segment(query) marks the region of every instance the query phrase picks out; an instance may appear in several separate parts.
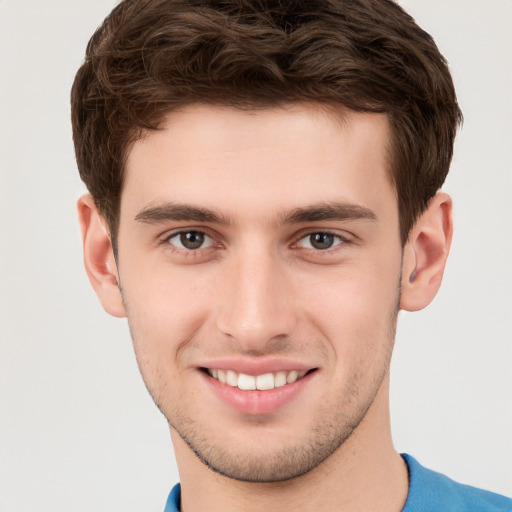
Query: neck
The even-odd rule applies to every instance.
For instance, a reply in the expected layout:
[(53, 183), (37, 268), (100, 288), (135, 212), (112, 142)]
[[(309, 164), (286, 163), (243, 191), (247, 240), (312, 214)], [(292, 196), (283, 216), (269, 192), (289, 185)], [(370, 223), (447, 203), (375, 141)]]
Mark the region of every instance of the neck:
[(276, 483), (250, 483), (233, 480), (215, 473), (206, 467), (193, 453), (176, 432), (171, 431), (180, 474), (182, 493), (182, 512), (196, 512), (207, 510), (214, 512), (277, 510), (284, 512), (311, 512), (321, 510), (327, 512), (369, 511), (401, 512), (407, 497), (408, 485), (407, 469), (405, 463), (393, 447), (390, 428), (388, 398), (389, 381), (386, 377), (367, 415), (341, 447), (316, 468), (298, 478)]

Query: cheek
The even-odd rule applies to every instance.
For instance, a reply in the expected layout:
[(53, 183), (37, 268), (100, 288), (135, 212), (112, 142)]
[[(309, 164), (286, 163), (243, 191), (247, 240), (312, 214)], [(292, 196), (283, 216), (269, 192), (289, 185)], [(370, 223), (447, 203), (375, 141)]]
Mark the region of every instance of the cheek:
[(190, 270), (193, 266), (175, 271), (168, 265), (135, 266), (131, 268), (127, 265), (120, 268), (120, 273), (125, 304), (131, 332), (138, 358), (143, 353), (145, 360), (163, 364), (163, 361), (174, 361), (180, 344), (191, 338), (204, 322), (211, 302), (211, 291), (199, 274)]
[(299, 288), (312, 290), (302, 299), (307, 306), (304, 310), (310, 320), (332, 344), (338, 359), (350, 360), (361, 359), (360, 355), (371, 356), (371, 351), (380, 351), (379, 347), (387, 348), (394, 337), (400, 280), (400, 267), (394, 259), (394, 265), (386, 262), (336, 269), (322, 280), (316, 279), (314, 288), (303, 283)]
[(172, 273), (167, 269), (155, 267), (149, 269), (139, 266), (135, 272), (127, 267), (123, 271), (128, 278), (122, 283), (124, 300), (137, 363), (146, 386), (158, 407), (169, 417), (169, 404), (180, 403), (180, 396), (187, 392), (191, 401), (190, 390), (183, 389), (182, 385), (184, 381), (182, 373), (187, 371), (182, 364), (180, 348), (188, 343), (203, 324), (207, 315), (206, 294), (203, 286), (192, 278), (181, 273)]

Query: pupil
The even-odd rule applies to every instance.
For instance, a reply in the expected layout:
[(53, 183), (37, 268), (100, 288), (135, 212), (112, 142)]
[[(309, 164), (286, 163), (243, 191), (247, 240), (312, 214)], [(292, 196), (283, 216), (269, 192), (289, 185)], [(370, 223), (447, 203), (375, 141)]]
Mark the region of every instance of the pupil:
[(322, 250), (329, 249), (334, 244), (334, 239), (333, 235), (326, 233), (315, 233), (310, 236), (310, 240), (311, 244), (314, 248)]
[(189, 249), (199, 249), (204, 242), (204, 235), (199, 232), (188, 232), (180, 234), (180, 240), (183, 246)]

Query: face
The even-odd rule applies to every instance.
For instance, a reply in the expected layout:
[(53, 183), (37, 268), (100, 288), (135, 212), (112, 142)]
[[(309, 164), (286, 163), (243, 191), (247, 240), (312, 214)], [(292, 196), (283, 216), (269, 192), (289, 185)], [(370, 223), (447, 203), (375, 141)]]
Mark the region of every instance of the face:
[(353, 434), (371, 406), (387, 374), (395, 330), (402, 256), (396, 198), (387, 167), (388, 124), (384, 115), (347, 112), (339, 116), (313, 106), (298, 106), (246, 112), (230, 108), (194, 105), (169, 115), (161, 131), (153, 132), (135, 143), (128, 157), (120, 214), (118, 273), (122, 294), (140, 370), (149, 391), (173, 429), (208, 466), (227, 476), (244, 481), (278, 481), (303, 474), (325, 461)]

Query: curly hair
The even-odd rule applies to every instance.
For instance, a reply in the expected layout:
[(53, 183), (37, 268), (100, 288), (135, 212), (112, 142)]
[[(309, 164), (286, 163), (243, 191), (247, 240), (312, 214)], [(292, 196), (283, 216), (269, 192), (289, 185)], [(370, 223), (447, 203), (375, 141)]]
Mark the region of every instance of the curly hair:
[(421, 29), (403, 9), (389, 0), (123, 0), (108, 16), (89, 41), (84, 62), (77, 73), (71, 93), (73, 136), (80, 175), (108, 223), (114, 243), (117, 235), (125, 159), (130, 145), (149, 130), (157, 130), (166, 114), (185, 105), (198, 102), (249, 109), (265, 108), (295, 102), (316, 102), (363, 112), (378, 112), (387, 115), (391, 130), (390, 153), (390, 174), (397, 194), (402, 244), (406, 242), (411, 227), (445, 180), (451, 161), (456, 130), (462, 118), (448, 66), (430, 35)]

